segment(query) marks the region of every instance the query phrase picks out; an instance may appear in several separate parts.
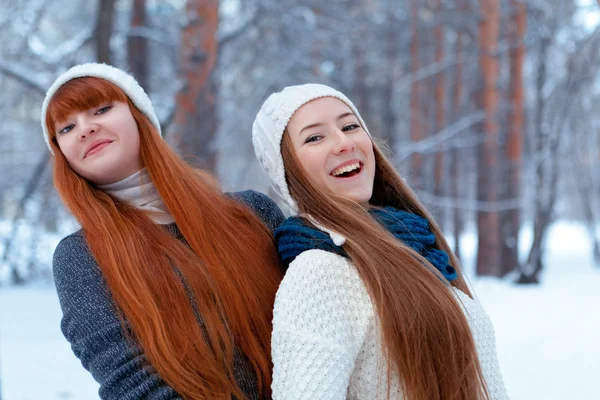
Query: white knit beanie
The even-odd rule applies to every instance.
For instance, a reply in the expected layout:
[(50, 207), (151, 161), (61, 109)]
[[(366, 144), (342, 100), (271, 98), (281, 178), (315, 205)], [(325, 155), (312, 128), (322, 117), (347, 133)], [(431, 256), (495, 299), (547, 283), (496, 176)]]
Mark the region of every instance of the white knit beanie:
[[(353, 103), (342, 93), (328, 86), (320, 84), (306, 84), (302, 85), (285, 87), (281, 92), (271, 94), (264, 103), (259, 111), (253, 124), (253, 143), (256, 156), (263, 169), (268, 175), (274, 189), (289, 207), (292, 215), (299, 215), (298, 205), (290, 195), (285, 176), (285, 169), (281, 152), (281, 143), (285, 129), (293, 115), (300, 107), (309, 102), (318, 98), (329, 97), (337, 98), (347, 104), (355, 115), (364, 130), (369, 133), (367, 127)], [(324, 228), (316, 226), (324, 231), (329, 233), (337, 244), (344, 241), (342, 237)]]
[(134, 77), (120, 69), (101, 63), (88, 63), (74, 66), (59, 76), (47, 91), (42, 107), (41, 116), (41, 123), (45, 140), (50, 150), (52, 151), (49, 141), (49, 135), (46, 125), (46, 115), (49, 102), (60, 87), (72, 79), (83, 77), (97, 77), (109, 81), (119, 87), (128, 96), (138, 109), (148, 117), (153, 126), (157, 129), (158, 133), (162, 136), (160, 124), (150, 99), (141, 86), (137, 82)]

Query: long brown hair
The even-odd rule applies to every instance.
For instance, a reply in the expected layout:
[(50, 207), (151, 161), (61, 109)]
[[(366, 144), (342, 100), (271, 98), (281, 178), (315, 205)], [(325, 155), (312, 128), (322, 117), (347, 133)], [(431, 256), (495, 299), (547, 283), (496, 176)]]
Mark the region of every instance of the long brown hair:
[[(402, 243), (372, 218), (360, 204), (332, 193), (318, 189), (307, 177), (294, 152), (289, 134), (285, 131), (281, 148), (290, 194), (296, 201), (301, 212), (311, 215), (318, 223), (346, 237), (344, 248), (365, 284), (375, 305), (382, 330), (383, 351), (388, 362), (388, 377), (394, 372), (399, 375), (403, 394), (409, 400), (468, 400), (489, 398), (469, 325), (457, 301), (448, 289), (448, 282), (425, 258)], [(445, 240), (439, 227), (408, 186), (400, 177), (378, 147), (373, 143), (376, 166), (373, 195), (369, 203), (373, 206), (391, 206), (417, 214), (428, 219), (436, 238), (436, 245), (449, 255), (451, 264), (458, 272), (458, 279), (451, 284), (471, 296), (458, 262)], [(391, 382), (388, 378), (388, 395)]]
[[(209, 174), (193, 168), (179, 158), (159, 136), (147, 117), (139, 111), (121, 90), (106, 80), (87, 77), (69, 81), (57, 91), (49, 106), (46, 121), (54, 154), (54, 181), (61, 198), (81, 225), (91, 252), (102, 271), (124, 324), (128, 322), (132, 336), (141, 346), (152, 366), (165, 381), (186, 399), (246, 398), (234, 378), (233, 361), (235, 352), (241, 351), (249, 361), (257, 377), (261, 395), (269, 396), (271, 379), (270, 339), (272, 327), (272, 308), (277, 288), (282, 277), (272, 236), (267, 228), (250, 210), (224, 195)], [(69, 113), (90, 108), (112, 101), (127, 102), (139, 129), (141, 159), (161, 197), (189, 246), (173, 237), (162, 227), (153, 223), (143, 212), (109, 195), (75, 173), (69, 166), (56, 141), (54, 121), (64, 119)]]

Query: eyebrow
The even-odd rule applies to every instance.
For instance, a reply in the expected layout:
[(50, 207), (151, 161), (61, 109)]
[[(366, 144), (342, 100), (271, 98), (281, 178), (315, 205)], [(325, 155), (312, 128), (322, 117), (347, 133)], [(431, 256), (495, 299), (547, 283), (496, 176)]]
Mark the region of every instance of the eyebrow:
[[(301, 129), (299, 133), (299, 135), (301, 135), (303, 131), (323, 125), (322, 123), (316, 123), (314, 124), (308, 125)], [(355, 115), (351, 112), (345, 112), (337, 117), (336, 121), (338, 121), (348, 116)]]

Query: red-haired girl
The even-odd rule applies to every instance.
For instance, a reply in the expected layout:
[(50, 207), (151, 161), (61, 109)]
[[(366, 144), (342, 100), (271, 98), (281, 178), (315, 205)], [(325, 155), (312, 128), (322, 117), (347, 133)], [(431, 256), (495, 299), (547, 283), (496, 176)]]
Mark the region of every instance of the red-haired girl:
[(44, 135), (54, 158), (54, 182), (62, 200), (81, 225), (81, 230), (63, 239), (55, 251), (53, 265), (55, 281), (64, 316), (61, 327), (75, 354), (100, 384), (99, 396), (104, 399), (192, 399), (269, 398), (271, 379), (270, 337), (274, 297), (282, 276), (271, 231), (283, 220), (282, 212), (266, 196), (250, 191), (225, 195), (207, 173), (195, 169), (180, 159), (162, 139), (159, 122), (149, 98), (133, 77), (121, 70), (102, 64), (84, 64), (73, 67), (58, 78), (47, 92), (41, 116)]

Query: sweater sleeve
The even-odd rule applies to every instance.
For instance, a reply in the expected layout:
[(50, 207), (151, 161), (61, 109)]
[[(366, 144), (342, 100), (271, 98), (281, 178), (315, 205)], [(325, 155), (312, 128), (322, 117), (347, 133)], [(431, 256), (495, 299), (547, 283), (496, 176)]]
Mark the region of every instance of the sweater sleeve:
[(273, 400), (315, 399), (322, 400), (341, 400), (346, 399), (350, 379), (370, 322), (373, 318), (373, 308), (367, 291), (354, 266), (341, 256), (319, 250), (309, 250), (298, 256), (290, 265), (277, 293), (274, 310), (272, 346), (273, 367)]
[(64, 335), (71, 345), (73, 352), (100, 385), (99, 393), (100, 399), (113, 400), (128, 400), (147, 399), (156, 400), (181, 399), (181, 397), (158, 376), (149, 363), (141, 348), (126, 337), (107, 286), (100, 270), (88, 249), (84, 239), (79, 233), (64, 238), (56, 248), (53, 260), (53, 270), (56, 287), (63, 314), (61, 329)]

